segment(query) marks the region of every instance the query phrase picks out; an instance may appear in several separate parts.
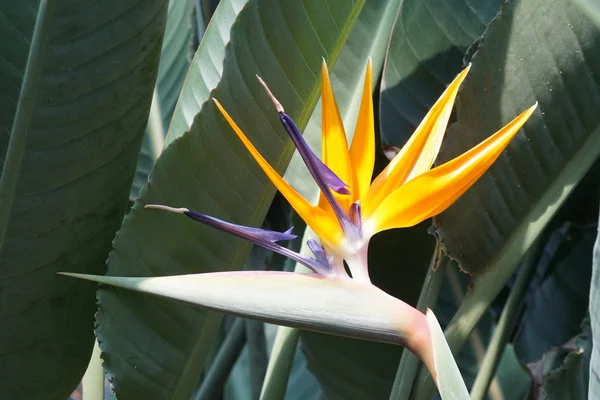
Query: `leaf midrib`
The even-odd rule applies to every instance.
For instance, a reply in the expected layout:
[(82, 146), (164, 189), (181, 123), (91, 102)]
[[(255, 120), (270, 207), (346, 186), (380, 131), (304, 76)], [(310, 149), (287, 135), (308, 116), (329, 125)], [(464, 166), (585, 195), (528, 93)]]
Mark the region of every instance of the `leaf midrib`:
[(32, 117), (35, 109), (38, 91), (38, 86), (42, 73), (46, 50), (48, 46), (54, 6), (54, 0), (41, 0), (39, 6), (35, 25), (18, 102), (4, 164), (0, 178), (0, 254), (4, 247), (4, 243), (10, 219), (10, 215), (20, 174), (23, 157), (26, 150)]

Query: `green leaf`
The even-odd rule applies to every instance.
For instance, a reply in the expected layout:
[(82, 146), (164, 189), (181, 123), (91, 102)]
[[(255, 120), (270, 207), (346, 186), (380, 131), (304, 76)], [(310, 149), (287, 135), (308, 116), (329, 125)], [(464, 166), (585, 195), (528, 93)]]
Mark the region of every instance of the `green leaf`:
[(236, 20), (242, 8), (248, 4), (250, 0), (226, 0), (220, 1), (217, 9), (212, 17), (192, 61), (191, 67), (186, 76), (186, 83), (181, 90), (178, 100), (178, 104), (174, 111), (165, 142), (165, 147), (169, 145), (172, 141), (189, 130), (197, 114), (221, 81), (223, 75), (226, 47), (229, 43), (232, 32), (231, 27)]
[(164, 38), (155, 91), (159, 96), (160, 112), (165, 129), (169, 126), (178, 99), (193, 56), (193, 45), (196, 34), (193, 21), (193, 0), (169, 0), (169, 5)]
[[(599, 232), (594, 246), (593, 257), (593, 266), (590, 293), (589, 313), (590, 317), (590, 322), (592, 337), (592, 342), (596, 344), (600, 343), (600, 234)], [(597, 345), (592, 347), (591, 355), (589, 389), (589, 398), (597, 398), (600, 394), (600, 346)]]
[(462, 268), (476, 276), (476, 280), (447, 331), (447, 337), (453, 350), (459, 349), (476, 322), (513, 272), (519, 261), (600, 154), (600, 126), (598, 79), (600, 72), (600, 45), (598, 28), (569, 0), (531, 0), (508, 4), (490, 25), (473, 59), (473, 67), (457, 99), (457, 123), (451, 127), (441, 153), (441, 160), (447, 160), (463, 152), (491, 134), (533, 103), (539, 102), (538, 109), (506, 151), (483, 177), (447, 211), (436, 218), (437, 231), (451, 256), (460, 262)]
[[(591, 256), (597, 229), (591, 226), (585, 227), (573, 226), (569, 223), (565, 223), (562, 227), (554, 231), (541, 257), (538, 267), (538, 273), (545, 273), (543, 280), (534, 289), (530, 299), (524, 304), (525, 310), (518, 330), (518, 334), (514, 339), (515, 351), (521, 362), (531, 362), (540, 358), (542, 354), (551, 348), (562, 344), (579, 333), (581, 329), (581, 324), (588, 311), (589, 295), (589, 288), (591, 276)], [(548, 253), (553, 250), (548, 247), (553, 245), (552, 240), (558, 235), (562, 235), (564, 239), (560, 242), (552, 260), (547, 264)]]
[(396, 368), (402, 351), (402, 347), (380, 343), (370, 342), (303, 331), (301, 344), (306, 354), (309, 369), (318, 380), (326, 397), (332, 400), (340, 399), (356, 400), (369, 398), (378, 399), (383, 399), (389, 396)]
[(168, 10), (165, 32), (153, 101), (148, 125), (139, 158), (138, 165), (131, 190), (130, 198), (133, 202), (138, 195), (141, 189), (147, 182), (149, 173), (162, 150), (163, 144), (173, 113), (179, 95), (193, 55), (193, 39), (195, 32), (192, 20), (192, 13), (193, 7), (192, 0), (170, 0)]
[[(157, 69), (166, 13), (166, 3), (158, 0), (139, 2), (116, 0), (99, 2), (51, 1), (3, 1), (0, 5), (0, 154), (3, 162), (0, 184), (0, 327), (0, 397), (17, 399), (66, 398), (78, 384), (88, 363), (94, 341), (93, 318), (96, 307), (93, 285), (79, 284), (54, 274), (58, 271), (102, 273), (114, 235), (122, 220), (146, 122)], [(40, 11), (47, 5), (55, 7), (52, 18)]]
[[(484, 132), (492, 132), (534, 101), (539, 101), (539, 108), (503, 155), (483, 178), (447, 211), (436, 219), (437, 229), (449, 253), (460, 261), (463, 268), (477, 276), (477, 283), (467, 297), (459, 314), (469, 312), (474, 322), (482, 304), (489, 304), (512, 273), (518, 261), (547, 224), (600, 153), (600, 128), (595, 106), (600, 104), (596, 80), (600, 70), (600, 58), (595, 57), (598, 49), (598, 29), (581, 14), (576, 7), (566, 0), (553, 0), (553, 2), (525, 2), (506, 8), (501, 16), (493, 22), (473, 60), (473, 68), (457, 101), (458, 121), (452, 128), (443, 151), (443, 158), (447, 159), (480, 141)], [(532, 25), (529, 16), (534, 9), (536, 15), (544, 15), (539, 24)], [(541, 42), (536, 39), (538, 30), (549, 31), (553, 34)], [(463, 320), (462, 331), (473, 323)]]
[(538, 361), (526, 365), (532, 375), (532, 398), (544, 400), (560, 400), (564, 399), (577, 400), (583, 400), (596, 398), (588, 395), (588, 383), (591, 376), (590, 371), (590, 357), (592, 350), (592, 336), (589, 321), (587, 317), (582, 325), (583, 331), (578, 335), (562, 345), (549, 350)]
[(600, 25), (600, 5), (597, 1), (593, 0), (572, 0), (582, 8), (589, 18), (590, 18), (598, 25)]
[(492, 19), (498, 12), (504, 0), (477, 1), (461, 0), (405, 0), (398, 16), (389, 46), (381, 85), (380, 110), (381, 137), (384, 145), (402, 146), (446, 87), (462, 69), (464, 53), (483, 33)]
[[(274, 193), (272, 186), (210, 100), (211, 96), (218, 98), (255, 145), (277, 170), (282, 171), (289, 161), (293, 148), (278, 120), (276, 112), (254, 75), (261, 75), (301, 128), (305, 127), (319, 94), (319, 73), (322, 55), (333, 65), (362, 7), (362, 2), (308, 0), (283, 4), (274, 0), (253, 0), (248, 2), (226, 1), (220, 3), (191, 66), (175, 112), (167, 139), (168, 145), (155, 165), (148, 184), (124, 222), (108, 262), (110, 275), (129, 276), (155, 276), (240, 269), (247, 256), (250, 244), (200, 225), (182, 216), (142, 209), (149, 202), (188, 207), (239, 224), (257, 226), (261, 224)], [(119, 398), (189, 398), (203, 367), (207, 351), (220, 320), (219, 315), (168, 300), (157, 299), (117, 290), (101, 290), (99, 294), (100, 306), (98, 336), (105, 355), (105, 363)]]
[[(512, 119), (521, 111), (538, 101), (538, 109), (503, 155), (478, 183), (436, 220), (437, 229), (449, 253), (458, 259), (463, 269), (478, 275), (502, 258), (507, 269), (512, 270), (524, 252), (550, 219), (555, 209), (583, 176), (600, 152), (600, 119), (595, 107), (600, 104), (597, 76), (600, 72), (600, 58), (596, 57), (598, 29), (567, 0), (537, 1), (518, 2), (505, 8), (502, 13), (490, 26), (473, 59), (473, 67), (457, 99), (457, 121), (447, 136), (441, 159), (446, 160), (463, 152), (487, 137)], [(540, 32), (552, 33), (547, 37), (536, 36)], [(531, 17), (540, 22), (532, 24)]]

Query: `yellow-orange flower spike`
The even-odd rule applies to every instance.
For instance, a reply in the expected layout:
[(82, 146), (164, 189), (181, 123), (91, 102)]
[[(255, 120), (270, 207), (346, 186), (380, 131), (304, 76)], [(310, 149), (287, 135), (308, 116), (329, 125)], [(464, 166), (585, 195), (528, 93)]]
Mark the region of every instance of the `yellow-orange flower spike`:
[(500, 130), (478, 145), (460, 156), (440, 166), (419, 175), (394, 191), (381, 202), (365, 224), (364, 230), (374, 233), (389, 229), (412, 226), (445, 210), (473, 185), (501, 154), (522, 126), (528, 119), (537, 107), (537, 102)]
[(217, 100), (213, 99), (217, 107), (242, 142), (271, 181), (305, 222), (315, 231), (324, 242), (335, 244), (339, 243), (343, 238), (343, 233), (341, 227), (334, 216), (317, 207), (313, 206), (285, 181), (272, 167), (257, 150)]
[(355, 280), (369, 281), (366, 259), (369, 240), (376, 233), (384, 230), (411, 226), (444, 211), (476, 181), (500, 155), (535, 109), (534, 105), (486, 140), (460, 156), (436, 168), (431, 168), (439, 152), (447, 125), (460, 87), (470, 69), (469, 65), (456, 77), (432, 107), (407, 143), (377, 178), (371, 183), (375, 153), (375, 139), (372, 94), (372, 68), (369, 60), (366, 70), (360, 109), (353, 140), (349, 149), (341, 116), (334, 97), (326, 66), (322, 66), (322, 163), (311, 151), (293, 121), (261, 80), (273, 102), (284, 127), (297, 147), (309, 170), (322, 190), (318, 206), (312, 206), (284, 181), (259, 153), (219, 103), (215, 101), (217, 106), (237, 135), (269, 178), (299, 214), (320, 238), (325, 252), (330, 258), (324, 264), (335, 265), (336, 274), (343, 273), (342, 260), (346, 261)]
[(430, 169), (439, 151), (458, 90), (470, 70), (469, 65), (452, 82), (427, 114), (407, 143), (373, 182), (366, 196), (362, 201), (363, 217), (368, 218), (378, 205), (393, 191), (405, 182)]

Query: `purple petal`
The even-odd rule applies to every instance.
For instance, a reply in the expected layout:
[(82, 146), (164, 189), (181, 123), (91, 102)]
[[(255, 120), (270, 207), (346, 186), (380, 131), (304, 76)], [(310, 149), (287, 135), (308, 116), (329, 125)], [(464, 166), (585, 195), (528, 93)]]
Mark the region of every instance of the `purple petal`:
[(361, 217), (361, 207), (359, 203), (355, 202), (350, 206), (349, 215), (352, 222), (358, 227), (362, 226), (361, 225), (362, 218)]
[(280, 232), (258, 228), (248, 227), (227, 222), (198, 212), (188, 210), (183, 212), (186, 216), (199, 222), (203, 223), (220, 230), (233, 234), (237, 236), (254, 242), (258, 244), (264, 242), (275, 243), (279, 241), (285, 241), (294, 239), (298, 236), (291, 234), (293, 227), (284, 232)]
[(313, 253), (318, 261), (325, 264), (329, 264), (328, 263), (327, 255), (324, 249), (316, 240), (312, 239), (308, 239), (307, 244), (309, 248)]
[(279, 112), (281, 122), (285, 128), (295, 145), (313, 177), (318, 184), (320, 180), (327, 187), (340, 194), (351, 194), (346, 188), (349, 186), (341, 180), (333, 171), (318, 158), (310, 148), (293, 120), (284, 112)]
[(338, 193), (349, 193), (345, 188), (346, 184), (332, 171), (314, 154), (305, 141), (299, 130), (292, 119), (284, 111), (279, 111), (280, 119), (303, 159), (306, 165), (318, 186), (332, 208), (346, 235), (356, 236), (356, 228), (346, 213), (332, 195), (330, 188), (334, 190), (337, 188)]
[(316, 273), (326, 276), (333, 274), (326, 259), (316, 260), (302, 255), (276, 243), (278, 241), (295, 239), (296, 235), (291, 234), (293, 227), (283, 232), (279, 232), (257, 228), (243, 226), (231, 223), (194, 211), (189, 210), (185, 208), (175, 208), (159, 205), (145, 205), (146, 208), (160, 209), (172, 212), (183, 214), (196, 221), (249, 241), (270, 250), (276, 252), (304, 265)]
[(257, 76), (260, 83), (264, 88), (274, 105), (280, 116), (280, 120), (301, 156), (313, 178), (326, 199), (332, 208), (346, 235), (357, 236), (358, 231), (346, 213), (335, 199), (330, 191), (332, 190), (340, 194), (351, 194), (346, 188), (348, 185), (344, 182), (327, 166), (314, 154), (306, 142), (292, 118), (286, 114), (280, 102), (274, 96), (263, 80)]

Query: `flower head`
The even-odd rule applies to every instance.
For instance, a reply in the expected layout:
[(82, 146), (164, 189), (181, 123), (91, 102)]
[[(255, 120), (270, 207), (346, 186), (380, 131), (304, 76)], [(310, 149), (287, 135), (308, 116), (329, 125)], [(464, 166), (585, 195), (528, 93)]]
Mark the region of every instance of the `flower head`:
[[(312, 205), (295, 191), (270, 165), (248, 139), (217, 100), (216, 105), (244, 145), (276, 187), (319, 237), (320, 243), (312, 239), (307, 243), (315, 257), (308, 257), (292, 251), (278, 243), (295, 238), (291, 229), (281, 232), (237, 225), (189, 209), (155, 205), (145, 206), (185, 215), (194, 220), (234, 235), (284, 255), (312, 269), (316, 274), (309, 275), (280, 272), (225, 272), (149, 278), (107, 277), (67, 273), (71, 276), (181, 300), (237, 315), (319, 331), (404, 345), (419, 356), (433, 376), (444, 399), (468, 399), (468, 393), (439, 324), (430, 310), (425, 314), (370, 284), (367, 267), (367, 251), (370, 238), (377, 233), (389, 229), (412, 226), (445, 210), (477, 180), (499, 156), (535, 109), (534, 105), (480, 144), (452, 160), (432, 169), (432, 165), (437, 157), (459, 87), (469, 71), (469, 66), (460, 73), (430, 110), (407, 143), (382, 172), (371, 183), (375, 154), (375, 138), (372, 96), (371, 63), (367, 67), (360, 110), (352, 143), (348, 147), (344, 127), (331, 89), (326, 64), (322, 68), (322, 158), (317, 157), (304, 140), (297, 126), (260, 78), (279, 115), (280, 121), (298, 150), (321, 192), (318, 204)], [(348, 262), (353, 282), (344, 270), (343, 261)]]
[(352, 143), (348, 146), (344, 126), (333, 94), (326, 64), (322, 65), (322, 158), (318, 158), (305, 141), (297, 126), (259, 76), (259, 81), (272, 101), (284, 128), (293, 142), (320, 190), (320, 198), (317, 205), (312, 205), (289, 185), (271, 166), (254, 146), (219, 102), (214, 98), (217, 107), (242, 142), (268, 177), (296, 211), (314, 231), (321, 241), (321, 245), (313, 241), (310, 246), (317, 259), (299, 255), (272, 241), (264, 240), (266, 236), (282, 238), (290, 231), (274, 236), (273, 232), (241, 227), (189, 210), (150, 205), (149, 208), (159, 208), (182, 213), (196, 220), (246, 239), (292, 258), (321, 274), (342, 279), (348, 278), (342, 264), (346, 260), (354, 280), (370, 282), (366, 262), (369, 239), (375, 234), (388, 229), (410, 227), (445, 210), (477, 181), (499, 156), (536, 108), (537, 104), (524, 111), (512, 121), (480, 144), (452, 160), (432, 169), (433, 164), (439, 152), (458, 90), (469, 72), (470, 66), (466, 67), (447, 88), (430, 110), (406, 144), (379, 175), (371, 182), (375, 158), (375, 138), (372, 93), (372, 68), (369, 60), (366, 71), (361, 104)]
[[(315, 242), (311, 246), (318, 260), (299, 259), (299, 255), (291, 257), (317, 272), (341, 278), (347, 278), (342, 261), (346, 261), (354, 279), (369, 282), (366, 259), (369, 240), (375, 234), (385, 230), (412, 226), (445, 210), (472, 185), (495, 161), (536, 108), (537, 104), (526, 110), (503, 128), (475, 147), (452, 160), (432, 169), (433, 164), (438, 154), (459, 88), (469, 72), (470, 66), (466, 67), (453, 81), (432, 107), (407, 143), (382, 172), (371, 182), (375, 157), (375, 138), (372, 93), (372, 69), (370, 61), (367, 66), (360, 109), (352, 142), (348, 147), (344, 126), (333, 94), (326, 64), (322, 65), (322, 160), (315, 155), (303, 138), (297, 126), (262, 80), (258, 78), (272, 101), (283, 126), (299, 152), (320, 190), (320, 198), (317, 205), (312, 205), (292, 188), (270, 165), (248, 139), (222, 105), (214, 98), (216, 105), (239, 138), (272, 182), (321, 240), (321, 247)], [(220, 229), (215, 220), (205, 216), (202, 220), (192, 217), (200, 213), (185, 211), (186, 215)], [(247, 235), (243, 237), (265, 246), (260, 235)], [(282, 252), (283, 246), (269, 245), (271, 250)], [(228, 229), (235, 235), (236, 230)]]

